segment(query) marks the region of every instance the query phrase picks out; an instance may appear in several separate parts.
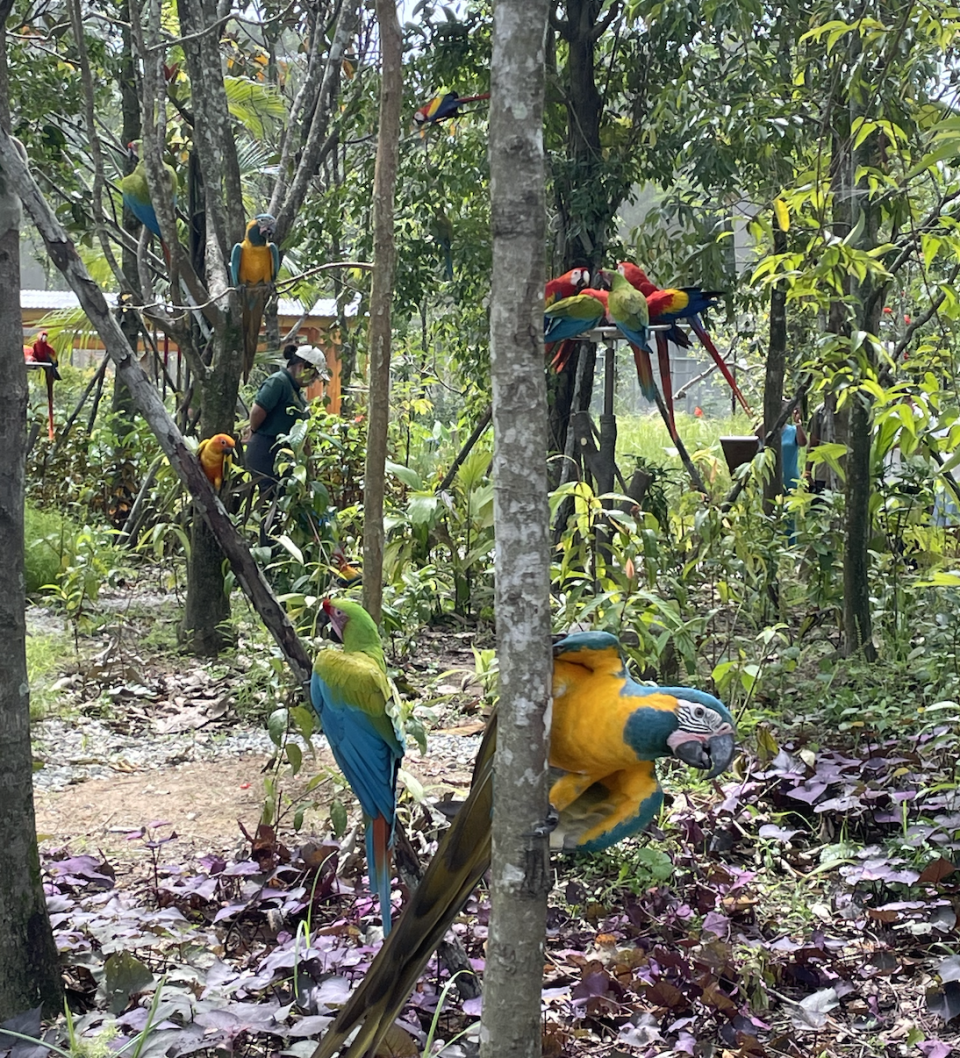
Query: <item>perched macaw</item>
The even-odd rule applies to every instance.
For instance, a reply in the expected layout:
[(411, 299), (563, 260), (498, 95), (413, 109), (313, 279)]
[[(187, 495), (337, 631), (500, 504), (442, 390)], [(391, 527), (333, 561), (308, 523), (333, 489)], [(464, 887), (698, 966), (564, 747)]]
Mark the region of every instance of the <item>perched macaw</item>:
[[(675, 323), (679, 320), (687, 321), (731, 388), (736, 398), (748, 415), (752, 416), (752, 411), (736, 382), (729, 368), (703, 324), (699, 314), (715, 306), (722, 291), (704, 291), (701, 287), (668, 288), (661, 290), (652, 284), (642, 269), (631, 262), (621, 262), (618, 266), (618, 272), (647, 297), (651, 323)], [(666, 340), (671, 340), (683, 347), (689, 346), (689, 339), (679, 340), (680, 329), (675, 326), (670, 331), (664, 333), (664, 348), (660, 353), (661, 377), (664, 377), (664, 359), (666, 355)], [(672, 417), (673, 412), (672, 387), (667, 405)], [(670, 376), (668, 365), (666, 375)]]
[(491, 93), (484, 93), (468, 96), (460, 96), (455, 92), (449, 92), (436, 97), (415, 112), (413, 118), (414, 123), (421, 128), (427, 124), (434, 124), (442, 120), (458, 116), (460, 106), (470, 102), (489, 99)]
[(23, 345), (23, 350), (25, 362), (32, 363), (38, 363), (44, 365), (44, 371), (48, 408), (48, 435), (51, 441), (54, 437), (53, 399), (53, 382), (62, 378), (57, 367), (58, 359), (56, 350), (48, 341), (48, 332), (44, 330), (39, 332), (32, 346)]
[(272, 215), (263, 212), (248, 222), (243, 242), (235, 244), (232, 250), (230, 266), (231, 280), (235, 287), (245, 286), (242, 311), (243, 349), (243, 379), (247, 380), (251, 371), (256, 353), (263, 314), (280, 266), (279, 250), (276, 244), (268, 241), (275, 231), (276, 222)]
[(578, 267), (569, 270), (560, 276), (547, 281), (545, 288), (545, 308), (560, 300), (571, 297), (579, 293), (588, 286), (590, 279), (590, 272), (587, 268)]
[(229, 469), (233, 453), (235, 449), (235, 441), (230, 435), (219, 433), (202, 441), (197, 449), (197, 457), (206, 476), (216, 490), (220, 490), (226, 473)]
[[(659, 757), (674, 756), (714, 777), (731, 764), (736, 724), (720, 700), (693, 689), (649, 687), (636, 683), (627, 672), (616, 637), (604, 632), (574, 632), (555, 645), (549, 762), (564, 772), (551, 787), (550, 800), (561, 820), (551, 835), (551, 845), (590, 851), (606, 848), (645, 827), (659, 811), (663, 797), (653, 762)], [(331, 1058), (357, 1026), (360, 1031), (341, 1056), (352, 1058), (373, 1054), (400, 1011), (436, 947), (489, 865), (496, 717), (492, 717), (476, 760), (471, 790), (387, 940), (314, 1053), (313, 1058)]]
[(385, 937), (391, 930), (390, 885), (396, 809), (396, 783), (400, 761), (404, 754), (404, 737), (397, 720), (387, 709), (395, 693), (387, 674), (379, 633), (374, 621), (359, 603), (340, 599), (323, 601), (323, 611), (342, 642), (342, 650), (323, 650), (317, 656), (313, 669), (310, 695), (335, 759), (359, 801), (364, 814), (367, 859), (371, 888), (377, 891)]
[(331, 558), (338, 571), (337, 581), (339, 586), (343, 588), (354, 586), (362, 582), (362, 570), (351, 562), (345, 554), (340, 544), (336, 544), (332, 551)]
[(601, 325), (606, 317), (609, 292), (601, 289), (583, 288), (579, 294), (556, 301), (545, 308), (544, 337), (546, 353), (552, 356), (552, 365), (558, 373), (565, 369), (574, 346), (572, 339)]
[[(135, 169), (119, 181), (124, 206), (153, 234), (160, 239), (165, 258), (169, 265), (169, 251), (163, 242), (157, 216), (152, 202), (143, 160), (138, 160)], [(174, 211), (177, 203), (178, 179), (175, 170), (168, 163), (164, 163), (168, 191)], [(139, 156), (137, 142), (131, 142), (128, 146), (128, 156), (136, 160)]]
[(633, 354), (641, 391), (647, 400), (657, 400), (657, 392), (652, 370), (648, 337), (649, 314), (646, 299), (642, 293), (636, 289), (619, 273), (609, 273), (611, 288), (608, 299), (608, 313), (611, 320), (628, 340)]

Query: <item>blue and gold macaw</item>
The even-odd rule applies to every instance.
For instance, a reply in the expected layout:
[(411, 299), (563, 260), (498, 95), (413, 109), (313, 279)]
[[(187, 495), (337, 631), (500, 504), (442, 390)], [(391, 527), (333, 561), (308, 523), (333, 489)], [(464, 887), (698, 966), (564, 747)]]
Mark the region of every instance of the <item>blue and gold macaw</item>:
[[(159, 223), (151, 197), (144, 164), (139, 158), (137, 142), (128, 143), (127, 154), (132, 159), (137, 160), (137, 164), (133, 171), (119, 181), (123, 204), (151, 233), (161, 240), (161, 246), (166, 260), (169, 266), (169, 252), (162, 239)], [(175, 171), (171, 165), (164, 163), (164, 168), (168, 191), (173, 209), (176, 209), (178, 185), (178, 179)]]
[(262, 212), (249, 221), (243, 241), (235, 244), (232, 250), (230, 265), (231, 282), (236, 287), (245, 286), (242, 307), (243, 356), (243, 379), (248, 379), (256, 354), (263, 314), (280, 268), (279, 250), (276, 244), (268, 240), (275, 234), (276, 222), (273, 216)]
[[(735, 726), (732, 716), (716, 697), (690, 688), (645, 686), (634, 681), (627, 671), (616, 637), (605, 632), (579, 632), (567, 636), (555, 645), (549, 762), (556, 775), (549, 798), (560, 819), (551, 836), (551, 845), (588, 851), (603, 849), (644, 828), (659, 811), (663, 797), (653, 762), (659, 757), (672, 756), (715, 777), (730, 765), (734, 750)], [(341, 1056), (352, 1058), (373, 1054), (405, 1003), (429, 959), (490, 862), (496, 720), (494, 715), (481, 742), (470, 793), (444, 836), (420, 883), (364, 978), (339, 1013), (312, 1058), (331, 1058), (359, 1025), (359, 1032)]]
[(314, 662), (310, 694), (335, 760), (361, 804), (365, 822), (368, 871), (371, 887), (378, 895), (385, 937), (391, 931), (390, 885), (396, 813), (396, 784), (400, 761), (404, 754), (404, 739), (397, 720), (387, 709), (395, 694), (387, 673), (379, 632), (373, 620), (358, 602), (326, 599), (322, 605), (326, 617), (342, 642), (342, 650), (322, 650)]

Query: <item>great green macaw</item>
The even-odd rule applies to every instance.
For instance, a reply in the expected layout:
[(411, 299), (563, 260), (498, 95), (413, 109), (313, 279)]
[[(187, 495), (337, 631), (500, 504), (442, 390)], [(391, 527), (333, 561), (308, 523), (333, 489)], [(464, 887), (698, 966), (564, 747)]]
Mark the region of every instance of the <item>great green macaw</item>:
[(470, 102), (489, 99), (491, 93), (484, 93), (468, 96), (460, 96), (455, 92), (448, 92), (440, 96), (435, 97), (415, 112), (413, 118), (414, 124), (421, 128), (428, 124), (435, 124), (442, 120), (458, 116), (460, 106)]
[[(563, 770), (551, 788), (550, 800), (561, 820), (551, 835), (551, 845), (590, 851), (606, 848), (649, 824), (659, 810), (663, 798), (653, 761), (671, 755), (715, 777), (731, 764), (736, 724), (721, 701), (696, 689), (648, 687), (633, 681), (626, 669), (616, 637), (604, 632), (580, 632), (569, 635), (555, 645), (549, 759), (552, 768)], [(487, 727), (476, 761), (471, 789), (391, 934), (314, 1053), (313, 1058), (329, 1058), (339, 1050), (345, 1058), (372, 1055), (395, 1020), (441, 939), (490, 863), (490, 825), (493, 799), (496, 715)], [(359, 1026), (358, 1034), (344, 1050), (344, 1040)]]
[[(634, 288), (642, 292), (647, 298), (650, 323), (675, 324), (680, 320), (687, 321), (731, 388), (737, 400), (751, 418), (753, 413), (722, 356), (704, 326), (699, 314), (715, 306), (723, 291), (706, 291), (699, 287), (670, 288), (660, 289), (652, 283), (641, 268), (631, 262), (619, 262), (617, 271), (626, 278)], [(670, 340), (683, 347), (689, 346), (689, 340), (678, 327), (674, 326), (669, 332), (658, 333), (658, 352), (666, 402), (672, 420), (673, 414), (672, 385), (668, 384), (670, 373), (666, 342)]]
[(609, 278), (611, 286), (608, 302), (609, 317), (629, 342), (632, 350), (641, 390), (647, 400), (657, 400), (657, 391), (652, 369), (648, 339), (649, 314), (646, 299), (642, 293), (636, 289), (618, 272), (604, 274)]
[(401, 758), (404, 754), (404, 738), (397, 719), (387, 708), (395, 695), (386, 668), (381, 642), (375, 623), (359, 603), (343, 599), (325, 599), (322, 604), (324, 613), (343, 644), (341, 650), (321, 650), (314, 663), (311, 684), (311, 699), (336, 762), (360, 802), (364, 815), (368, 869), (371, 888), (377, 892), (385, 937), (391, 931), (390, 885), (396, 812), (396, 781)]
[[(135, 169), (119, 181), (123, 204), (153, 235), (160, 239), (165, 258), (169, 265), (169, 251), (162, 239), (159, 223), (151, 197), (143, 161), (139, 159), (137, 141), (128, 144), (127, 152), (130, 159), (138, 160)], [(177, 203), (178, 181), (176, 172), (170, 164), (164, 163), (167, 189), (174, 211)]]
[(279, 249), (275, 243), (268, 241), (275, 232), (276, 222), (273, 216), (262, 212), (249, 221), (243, 241), (235, 244), (232, 250), (230, 265), (231, 281), (235, 287), (244, 286), (242, 310), (243, 354), (243, 379), (248, 380), (255, 359), (263, 314), (280, 268)]
[(608, 290), (584, 288), (580, 293), (554, 302), (545, 308), (544, 331), (545, 348), (548, 355), (552, 355), (552, 364), (558, 372), (564, 370), (574, 346), (572, 339), (601, 325), (607, 314)]

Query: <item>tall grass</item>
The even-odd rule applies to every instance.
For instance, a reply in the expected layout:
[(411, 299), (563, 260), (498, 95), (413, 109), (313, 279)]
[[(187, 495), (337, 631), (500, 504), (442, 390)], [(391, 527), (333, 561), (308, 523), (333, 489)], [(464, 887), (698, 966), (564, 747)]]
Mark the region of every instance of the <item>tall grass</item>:
[(40, 509), (27, 505), (24, 512), (25, 550), (25, 588), (28, 595), (35, 594), (47, 585), (54, 584), (73, 554), (78, 530), (76, 526), (57, 511), (50, 509)]

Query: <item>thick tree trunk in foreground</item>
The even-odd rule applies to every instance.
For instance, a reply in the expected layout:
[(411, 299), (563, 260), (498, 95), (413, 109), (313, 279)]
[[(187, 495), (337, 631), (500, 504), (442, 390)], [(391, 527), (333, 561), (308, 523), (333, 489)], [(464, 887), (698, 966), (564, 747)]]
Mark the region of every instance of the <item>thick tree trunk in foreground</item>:
[(373, 217), (374, 237), (374, 270), (370, 297), (368, 430), (364, 480), (363, 595), (365, 607), (378, 624), (381, 616), (384, 533), (383, 524), (384, 481), (389, 410), (389, 381), (391, 338), (391, 311), (396, 255), (394, 231), (394, 200), (399, 151), (399, 138), (402, 96), (402, 38), (394, 0), (376, 0), (381, 46), (381, 84), (378, 146), (374, 179)]
[(533, 1058), (541, 1053), (541, 997), (546, 901), (549, 884), (548, 847), (544, 824), (547, 807), (546, 734), (545, 719), (551, 688), (547, 475), (546, 470), (546, 395), (542, 343), (544, 204), (543, 107), (546, 0), (497, 0), (494, 9), (490, 135), (493, 248), (491, 339), (493, 391), (497, 640), (500, 675), (500, 695), (492, 847), (492, 912), (487, 952), (481, 1044), (482, 1058)]
[[(0, 445), (5, 456), (0, 461), (0, 643), (0, 816), (0, 827), (5, 847), (0, 862), (0, 1021), (41, 1004), (49, 1017), (63, 1008), (58, 956), (47, 914), (40, 870), (35, 824), (29, 702), (25, 646), (24, 550), (23, 508), (26, 435), (27, 383), (22, 351), (22, 323), (20, 310), (19, 225), (20, 204), (4, 166), (0, 165), (0, 230), (0, 390), (4, 395), (4, 413), (0, 418)], [(0, 118), (6, 128), (7, 103), (4, 23), (11, 4), (0, 2)]]

